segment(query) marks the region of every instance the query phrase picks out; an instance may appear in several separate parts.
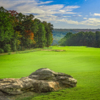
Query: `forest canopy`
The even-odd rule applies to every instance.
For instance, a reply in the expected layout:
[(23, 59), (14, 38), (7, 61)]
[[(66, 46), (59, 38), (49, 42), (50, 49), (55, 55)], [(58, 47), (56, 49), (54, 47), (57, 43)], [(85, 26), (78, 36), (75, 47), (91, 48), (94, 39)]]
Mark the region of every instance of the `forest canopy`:
[(2, 7), (0, 7), (0, 50), (1, 54), (3, 52), (15, 51), (20, 50), (25, 50), (27, 48), (42, 48), (46, 46), (47, 47), (48, 47), (52, 44), (53, 38), (52, 34), (53, 26), (51, 23), (47, 23), (46, 21), (41, 22), (39, 19), (34, 18), (34, 15), (30, 14), (29, 15), (25, 15), (14, 10), (7, 10)]
[(73, 34), (72, 32), (68, 32), (59, 42), (60, 45), (63, 46), (83, 46), (96, 47), (100, 47), (100, 31), (93, 32), (89, 31), (91, 32), (80, 32)]

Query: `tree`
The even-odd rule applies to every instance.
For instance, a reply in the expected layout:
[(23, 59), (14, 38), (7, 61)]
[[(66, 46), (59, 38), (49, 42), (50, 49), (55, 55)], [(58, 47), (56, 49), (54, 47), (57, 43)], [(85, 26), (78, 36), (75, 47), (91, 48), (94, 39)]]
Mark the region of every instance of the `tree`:
[(39, 25), (38, 38), (38, 47), (43, 48), (45, 46), (46, 42), (46, 35), (45, 37), (46, 33), (45, 28), (43, 24), (41, 22)]
[(100, 32), (98, 31), (96, 31), (96, 41), (95, 45), (96, 47), (100, 47)]
[(13, 25), (12, 27), (13, 21), (13, 17), (11, 17), (9, 13), (6, 13), (8, 12), (1, 7), (0, 10), (0, 47), (1, 47), (8, 43), (9, 44), (11, 39), (14, 32)]
[(72, 34), (73, 33), (69, 32), (59, 41), (60, 45), (61, 45), (65, 46), (69, 44), (67, 41), (72, 35)]
[(39, 19), (36, 19), (32, 20), (33, 22), (32, 26), (33, 25), (32, 27), (32, 31), (34, 34), (35, 47), (38, 47), (38, 37), (39, 25), (41, 22)]
[(25, 48), (36, 47), (41, 47), (41, 48), (45, 46), (50, 46), (52, 42), (53, 39), (52, 36), (53, 25), (50, 23), (43, 23), (38, 19), (33, 19), (34, 17), (35, 16), (31, 14), (29, 15), (25, 15), (21, 13), (19, 13), (14, 10), (10, 10), (8, 11), (2, 7), (0, 7), (0, 46), (1, 50), (3, 47), (5, 50), (3, 51), (8, 51), (5, 49), (7, 46), (10, 51), (9, 47), (10, 48), (11, 46), (11, 50), (15, 51), (18, 50), (24, 50)]
[(53, 40), (52, 34), (53, 26), (51, 23), (47, 23), (46, 21), (43, 21), (44, 27), (45, 25), (46, 35), (46, 46), (48, 47), (52, 44)]
[(98, 32), (94, 33), (90, 31), (91, 32), (79, 32), (75, 34), (69, 33), (68, 32), (64, 38), (60, 40), (60, 45), (64, 45), (73, 46), (83, 46), (96, 47), (100, 47), (100, 32)]

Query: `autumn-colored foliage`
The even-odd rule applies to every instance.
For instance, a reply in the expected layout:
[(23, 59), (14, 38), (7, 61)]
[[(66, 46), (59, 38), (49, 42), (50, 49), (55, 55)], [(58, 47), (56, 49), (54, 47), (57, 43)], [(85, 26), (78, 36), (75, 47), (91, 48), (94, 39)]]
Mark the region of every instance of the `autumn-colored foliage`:
[(17, 16), (18, 14), (19, 13), (14, 10), (10, 10), (8, 11), (11, 15), (12, 16)]
[(2, 7), (0, 7), (0, 20), (1, 24), (0, 25), (1, 25), (0, 32), (0, 48), (4, 48), (6, 44), (10, 44), (11, 50), (13, 51), (20, 50), (24, 50), (26, 48), (40, 47), (49, 46), (51, 45), (51, 41), (52, 35), (51, 37), (52, 29), (52, 25), (46, 22), (44, 23), (39, 20), (39, 19), (36, 18), (35, 19), (33, 14), (25, 15), (14, 10), (7, 10)]
[(33, 40), (34, 38), (34, 33), (33, 32), (29, 30), (25, 30), (25, 34), (26, 32), (25, 36), (28, 37), (29, 37), (29, 39)]

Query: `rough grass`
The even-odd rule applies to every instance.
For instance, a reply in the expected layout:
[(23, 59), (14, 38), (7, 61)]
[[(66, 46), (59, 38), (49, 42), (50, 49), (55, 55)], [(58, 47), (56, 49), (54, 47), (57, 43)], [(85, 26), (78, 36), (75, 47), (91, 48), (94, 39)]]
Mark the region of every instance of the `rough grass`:
[[(23, 99), (21, 100), (100, 100), (100, 48), (79, 47), (60, 47), (52, 46), (54, 47), (47, 49), (48, 48), (44, 48), (48, 50), (42, 51), (36, 50), (32, 52), (28, 51), (29, 52), (21, 52), (17, 54), (5, 55), (0, 55), (0, 78), (18, 78), (27, 76), (36, 70), (40, 68), (49, 68), (57, 72), (61, 72), (72, 75), (78, 81), (77, 86), (77, 87), (69, 89), (66, 89), (54, 92), (43, 94), (29, 98)], [(54, 49), (61, 50), (67, 50), (65, 51), (55, 51), (56, 50)], [(50, 49), (51, 51), (47, 51)], [(51, 50), (55, 50), (53, 51)]]

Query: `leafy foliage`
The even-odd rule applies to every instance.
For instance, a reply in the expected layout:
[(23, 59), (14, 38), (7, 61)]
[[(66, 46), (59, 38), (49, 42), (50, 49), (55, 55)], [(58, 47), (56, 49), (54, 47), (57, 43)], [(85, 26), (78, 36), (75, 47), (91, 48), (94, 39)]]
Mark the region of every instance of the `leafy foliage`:
[(10, 52), (11, 50), (11, 45), (10, 44), (6, 44), (4, 47), (4, 51), (6, 52)]
[(38, 38), (38, 47), (43, 48), (45, 46), (46, 42), (46, 35), (45, 37), (46, 33), (45, 28), (43, 24), (41, 22), (39, 25)]
[(4, 53), (4, 50), (0, 48), (0, 53)]
[[(5, 42), (9, 41), (12, 37), (14, 31), (13, 28), (12, 23), (13, 25), (13, 17), (10, 17), (10, 14), (1, 10), (0, 11), (0, 41), (5, 41)], [(0, 9), (2, 9), (1, 7)]]
[(90, 31), (91, 32), (81, 32), (74, 34), (73, 34), (70, 32), (66, 34), (64, 38), (63, 38), (59, 41), (60, 45), (65, 46), (83, 46), (96, 47), (100, 47), (100, 32), (98, 31), (97, 31), (94, 33)]
[[(21, 13), (19, 13), (14, 10), (10, 10), (8, 11), (2, 7), (0, 7), (0, 48), (6, 48), (4, 47), (8, 45), (8, 43), (11, 47), (11, 49), (12, 51), (23, 50), (26, 48), (42, 47), (47, 46), (49, 47), (51, 45), (52, 41), (52, 35), (53, 25), (50, 23), (44, 22), (48, 25), (47, 26), (42, 22), (38, 19), (36, 19), (35, 20), (34, 15), (30, 14), (31, 15), (25, 15)], [(5, 51), (5, 52), (9, 51), (8, 49), (3, 51)]]
[(52, 45), (59, 45), (59, 41), (68, 33), (70, 32), (74, 34), (76, 33), (83, 32), (91, 32), (89, 31), (93, 32), (100, 31), (100, 29), (53, 29), (53, 33), (52, 31), (53, 37), (53, 41)]

